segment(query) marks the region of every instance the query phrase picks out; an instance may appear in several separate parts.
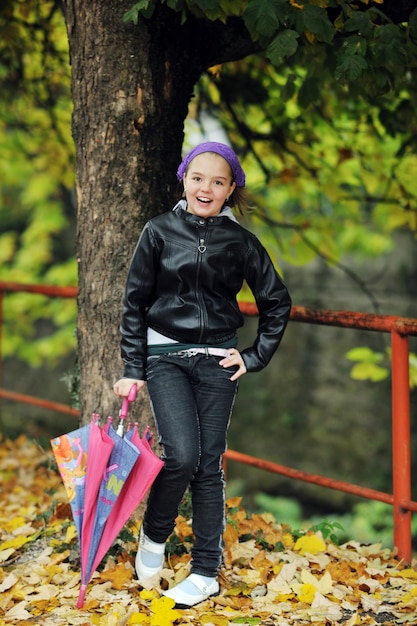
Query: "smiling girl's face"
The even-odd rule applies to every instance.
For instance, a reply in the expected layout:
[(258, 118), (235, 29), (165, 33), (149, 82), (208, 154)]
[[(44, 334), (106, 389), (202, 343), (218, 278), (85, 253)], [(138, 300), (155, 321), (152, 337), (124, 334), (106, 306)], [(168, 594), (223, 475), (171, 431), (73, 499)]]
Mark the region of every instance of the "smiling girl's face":
[(205, 152), (196, 156), (191, 162), (184, 176), (183, 180), (188, 212), (205, 218), (218, 215), (227, 199), (229, 198), (236, 186), (232, 179), (232, 172), (229, 164), (223, 157), (215, 153)]

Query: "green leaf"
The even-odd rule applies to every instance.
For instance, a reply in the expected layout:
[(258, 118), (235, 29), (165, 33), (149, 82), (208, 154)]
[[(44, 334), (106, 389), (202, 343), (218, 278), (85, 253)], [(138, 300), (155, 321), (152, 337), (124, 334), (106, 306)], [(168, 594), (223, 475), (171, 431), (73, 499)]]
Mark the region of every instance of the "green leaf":
[(357, 347), (348, 351), (345, 355), (346, 358), (353, 361), (360, 361), (370, 363), (379, 363), (383, 358), (383, 354), (374, 352), (371, 348), (365, 347)]
[(303, 15), (305, 27), (316, 36), (318, 40), (327, 43), (331, 43), (335, 34), (335, 29), (328, 17), (326, 10), (318, 6), (312, 5), (306, 5), (303, 11)]
[(389, 370), (386, 368), (378, 365), (384, 358), (384, 354), (373, 351), (371, 348), (365, 347), (358, 347), (348, 351), (345, 355), (347, 359), (354, 361), (358, 361), (351, 370), (351, 377), (356, 380), (369, 380), (372, 382), (378, 382), (386, 379), (389, 375)]
[(346, 38), (343, 43), (342, 50), (342, 54), (347, 56), (352, 55), (352, 56), (358, 54), (364, 57), (367, 51), (367, 40), (359, 35), (353, 35)]
[(367, 41), (362, 37), (358, 35), (354, 35), (345, 39), (338, 55), (338, 62), (335, 71), (335, 75), (336, 79), (341, 80), (353, 81), (359, 78), (364, 70), (366, 70), (368, 66), (366, 59), (364, 58), (367, 52)]
[(404, 67), (407, 62), (406, 40), (402, 32), (399, 27), (393, 24), (387, 24), (376, 28), (373, 48), (374, 62), (376, 66), (392, 68)]
[(297, 40), (299, 37), (298, 33), (294, 30), (288, 29), (278, 34), (269, 45), (266, 50), (266, 55), (275, 66), (278, 66), (284, 58), (289, 57), (295, 53), (298, 47), (298, 43)]
[[(221, 4), (218, 0), (199, 0), (198, 2), (194, 2), (192, 1), (187, 2), (187, 6), (190, 12), (198, 18), (209, 19), (210, 21), (214, 21), (218, 19), (225, 21), (226, 17), (226, 13), (223, 11)], [(172, 2), (171, 1), (171, 6), (178, 3)]]
[(358, 31), (362, 35), (366, 37), (370, 35), (374, 27), (369, 15), (367, 12), (356, 12), (351, 18), (347, 20), (344, 26), (347, 32), (351, 32)]
[(245, 3), (240, 0), (220, 0), (220, 6), (222, 10), (225, 15), (234, 16), (241, 16), (245, 8)]
[(279, 6), (285, 3), (286, 5), (286, 0), (249, 0), (249, 1), (243, 14), (243, 18), (246, 26), (254, 39), (259, 39), (260, 36), (266, 37), (270, 37), (278, 30), (280, 22), (279, 17)]
[(335, 79), (343, 81), (348, 81), (348, 82), (357, 80), (368, 66), (367, 62), (364, 57), (358, 54), (354, 55), (347, 54), (340, 57), (335, 70)]
[(156, 4), (155, 0), (141, 0), (136, 3), (125, 13), (123, 17), (123, 21), (127, 23), (132, 22), (136, 25), (138, 22), (140, 12), (144, 16), (142, 17), (148, 18), (152, 17)]
[(338, 545), (339, 541), (337, 536), (335, 532), (334, 533), (335, 529), (339, 530), (344, 531), (343, 527), (340, 523), (336, 522), (331, 522), (327, 520), (323, 520), (323, 521), (316, 524), (311, 527), (311, 530), (315, 532), (320, 532), (325, 540), (330, 539), (334, 543)]
[(389, 376), (389, 370), (373, 364), (369, 363), (358, 363), (352, 368), (351, 373), (351, 377), (355, 380), (369, 380), (372, 382), (379, 382), (385, 379)]

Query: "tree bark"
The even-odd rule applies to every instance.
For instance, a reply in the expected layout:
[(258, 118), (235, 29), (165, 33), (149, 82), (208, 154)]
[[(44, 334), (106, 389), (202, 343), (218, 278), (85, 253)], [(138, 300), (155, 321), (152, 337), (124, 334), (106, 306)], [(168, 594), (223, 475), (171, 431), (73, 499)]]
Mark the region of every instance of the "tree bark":
[[(81, 413), (85, 423), (93, 411), (106, 414), (116, 414), (119, 404), (112, 391), (112, 386), (122, 373), (119, 345), (119, 325), (123, 292), (129, 261), (141, 229), (149, 218), (172, 207), (178, 196), (176, 169), (180, 160), (183, 137), (183, 125), (194, 86), (204, 69), (217, 62), (244, 56), (255, 48), (240, 20), (231, 20), (228, 25), (209, 23), (205, 20), (191, 20), (181, 27), (179, 14), (160, 5), (151, 20), (140, 20), (137, 26), (123, 23), (123, 15), (131, 6), (131, 0), (66, 0), (64, 8), (70, 47), (70, 59), (72, 67), (73, 135), (76, 147), (77, 215), (77, 253), (79, 265), (79, 285), (77, 330)], [(142, 422), (149, 421), (147, 397), (143, 394), (135, 406), (144, 413)]]

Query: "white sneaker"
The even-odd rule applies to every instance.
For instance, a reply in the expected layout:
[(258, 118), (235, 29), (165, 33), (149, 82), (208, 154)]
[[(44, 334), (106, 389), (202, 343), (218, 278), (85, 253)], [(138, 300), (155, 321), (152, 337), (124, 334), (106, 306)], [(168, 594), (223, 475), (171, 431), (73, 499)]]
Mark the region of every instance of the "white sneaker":
[[(219, 584), (216, 578), (212, 583), (208, 584), (197, 574), (190, 574), (182, 583), (164, 592), (162, 595), (170, 598), (175, 601), (175, 608), (186, 609), (191, 607), (207, 599), (211, 596), (219, 595)], [(196, 589), (197, 593), (188, 593), (181, 588), (184, 582), (191, 583)]]
[[(135, 568), (139, 582), (144, 581), (159, 573), (163, 569), (165, 548), (166, 543), (157, 543), (149, 539), (144, 533), (141, 526), (140, 532), (138, 550), (135, 561)], [(147, 565), (143, 562), (147, 560), (152, 562), (152, 566), (149, 564)], [(149, 558), (152, 554), (153, 558)], [(148, 555), (148, 559), (145, 558)]]

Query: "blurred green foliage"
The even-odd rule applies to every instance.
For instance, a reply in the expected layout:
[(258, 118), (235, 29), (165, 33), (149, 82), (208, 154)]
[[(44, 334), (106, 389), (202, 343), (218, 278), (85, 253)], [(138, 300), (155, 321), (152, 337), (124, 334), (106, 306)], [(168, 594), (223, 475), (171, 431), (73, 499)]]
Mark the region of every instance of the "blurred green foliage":
[[(378, 382), (386, 379), (390, 374), (391, 348), (386, 348), (384, 353), (375, 351), (368, 347), (357, 347), (350, 350), (345, 354), (346, 358), (355, 363), (351, 370), (351, 375), (354, 380), (369, 380), (373, 382)], [(411, 390), (417, 386), (417, 355), (410, 353), (409, 358), (409, 384)]]
[[(75, 206), (74, 201), (74, 149), (71, 137), (70, 69), (68, 62), (68, 46), (63, 16), (58, 2), (30, 0), (25, 2), (5, 2), (0, 11), (0, 174), (2, 183), (0, 193), (0, 280), (22, 283), (40, 283), (65, 286), (76, 284), (77, 268), (74, 251)], [(75, 346), (76, 303), (72, 300), (55, 299), (24, 293), (5, 296), (4, 308), (3, 356), (17, 356), (34, 366), (48, 363), (52, 365)]]
[[(326, 520), (318, 516), (306, 518), (300, 505), (297, 501), (290, 498), (277, 497), (262, 493), (258, 493), (255, 497), (256, 512), (261, 513), (267, 511), (273, 515), (278, 522), (287, 524), (292, 528), (306, 530), (312, 528), (324, 530), (325, 534), (330, 530), (337, 542), (341, 544), (354, 538), (361, 543), (380, 543), (386, 547), (392, 547), (393, 529), (393, 511), (390, 505), (376, 501), (363, 501), (353, 505), (351, 511), (342, 515), (335, 513)], [(417, 519), (414, 515), (412, 522), (412, 535), (417, 536)]]

